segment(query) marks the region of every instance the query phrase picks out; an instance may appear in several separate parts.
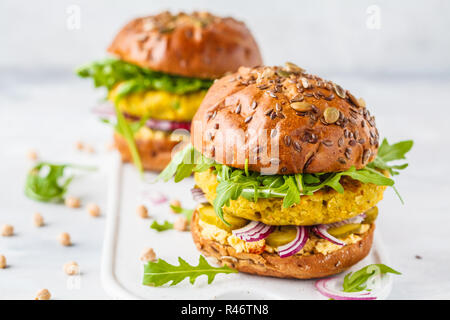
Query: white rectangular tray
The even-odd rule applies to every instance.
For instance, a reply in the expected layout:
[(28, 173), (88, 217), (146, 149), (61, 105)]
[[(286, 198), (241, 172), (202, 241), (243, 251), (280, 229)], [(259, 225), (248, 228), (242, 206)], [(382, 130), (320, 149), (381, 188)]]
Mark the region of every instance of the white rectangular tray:
[[(159, 205), (153, 204), (150, 198), (165, 195), (170, 199), (179, 199), (185, 208), (193, 208), (195, 204), (189, 191), (195, 183), (191, 177), (177, 184), (158, 182), (153, 184), (143, 181), (136, 170), (130, 164), (122, 165), (118, 156), (114, 155), (110, 161), (111, 169), (106, 230), (103, 251), (101, 274), (103, 287), (112, 298), (121, 299), (327, 299), (316, 290), (313, 280), (302, 280), (280, 279), (250, 275), (243, 273), (225, 275), (220, 273), (213, 283), (208, 285), (205, 277), (199, 277), (193, 286), (186, 280), (175, 286), (151, 287), (142, 285), (143, 265), (139, 258), (142, 250), (147, 247), (153, 247), (158, 257), (178, 266), (178, 257), (181, 257), (191, 264), (197, 265), (200, 254), (195, 247), (189, 232), (180, 232), (173, 230), (160, 232), (150, 229), (151, 222), (155, 219), (161, 222), (165, 220), (173, 221), (178, 216), (170, 211), (168, 202)], [(389, 264), (379, 233), (376, 233), (373, 247), (369, 256), (351, 269), (356, 270), (368, 264), (377, 263)], [(382, 285), (377, 287), (376, 297), (384, 300), (390, 294), (393, 279), (388, 275), (383, 278)], [(136, 207), (141, 204), (147, 205), (151, 219), (141, 219), (136, 213)], [(145, 173), (145, 181), (153, 181), (157, 174)]]

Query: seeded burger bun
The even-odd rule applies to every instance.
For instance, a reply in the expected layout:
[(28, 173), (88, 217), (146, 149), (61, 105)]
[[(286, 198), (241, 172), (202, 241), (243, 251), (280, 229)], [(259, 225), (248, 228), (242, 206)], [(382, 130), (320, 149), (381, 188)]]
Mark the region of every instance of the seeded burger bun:
[[(285, 174), (304, 173), (319, 173), (345, 171), (354, 166), (358, 169), (362, 168), (375, 158), (379, 144), (379, 136), (374, 119), (366, 108), (364, 100), (355, 98), (351, 93), (334, 83), (310, 74), (293, 64), (287, 63), (285, 67), (274, 67), (240, 68), (238, 72), (224, 77), (213, 84), (202, 103), (192, 122), (192, 142), (195, 148), (208, 157), (214, 158), (216, 162), (243, 169), (244, 165), (243, 157), (249, 160), (248, 170), (261, 172), (270, 167), (276, 167), (271, 173)], [(279, 152), (273, 156), (271, 149), (275, 144), (279, 145)], [(262, 137), (266, 138), (265, 142), (257, 141)]]
[(361, 240), (353, 244), (345, 246), (338, 250), (325, 255), (321, 254), (314, 254), (306, 256), (302, 255), (295, 255), (285, 258), (281, 258), (278, 254), (265, 252), (260, 254), (250, 253), (237, 253), (233, 247), (225, 245), (213, 240), (203, 238), (201, 235), (201, 227), (199, 224), (198, 212), (195, 211), (192, 218), (191, 227), (191, 231), (193, 238), (198, 250), (207, 256), (211, 256), (217, 259), (221, 264), (225, 264), (240, 271), (253, 274), (283, 278), (311, 279), (324, 277), (336, 274), (344, 271), (366, 257), (371, 249), (375, 224), (372, 224), (370, 229), (363, 236)]
[(228, 72), (237, 70), (241, 66), (256, 66), (262, 64), (262, 60), (257, 44), (244, 23), (231, 18), (221, 18), (206, 12), (197, 12), (190, 14), (180, 13), (174, 16), (168, 12), (164, 12), (157, 15), (135, 19), (130, 22), (119, 32), (110, 46), (108, 51), (124, 60), (146, 68), (167, 73), (189, 77), (206, 78), (212, 79), (220, 77)]

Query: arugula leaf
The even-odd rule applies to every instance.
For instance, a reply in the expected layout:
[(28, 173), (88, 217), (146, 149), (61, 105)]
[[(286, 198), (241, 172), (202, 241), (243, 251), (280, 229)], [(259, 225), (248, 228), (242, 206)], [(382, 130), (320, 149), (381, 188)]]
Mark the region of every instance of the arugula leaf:
[(117, 95), (123, 97), (132, 93), (147, 90), (160, 90), (178, 94), (184, 94), (201, 90), (206, 90), (211, 86), (213, 81), (208, 79), (202, 79), (177, 76), (155, 71), (126, 62), (122, 60), (108, 58), (101, 61), (98, 61), (82, 66), (76, 70), (77, 75), (84, 78), (91, 77), (94, 81), (95, 87), (105, 87), (110, 90), (119, 84)]
[(197, 172), (204, 171), (208, 169), (214, 165), (214, 161), (205, 157), (195, 150), (191, 144), (186, 146), (186, 147), (175, 154), (171, 161), (161, 173), (157, 177), (156, 181), (162, 180), (166, 182), (173, 178), (176, 183), (190, 176), (193, 172)]
[(178, 258), (179, 266), (172, 265), (161, 259), (156, 262), (150, 262), (145, 266), (144, 273), (143, 284), (146, 285), (158, 287), (170, 282), (170, 286), (176, 285), (188, 277), (192, 285), (198, 277), (205, 274), (208, 278), (208, 284), (211, 284), (217, 274), (222, 273), (228, 274), (237, 272), (238, 271), (227, 266), (219, 267), (214, 267), (209, 264), (203, 256), (200, 256), (198, 266), (192, 266), (180, 257)]
[(131, 127), (128, 123), (121, 111), (120, 112), (117, 102), (114, 106), (116, 114), (117, 122), (116, 124), (118, 132), (120, 132), (126, 141), (130, 150), (131, 155), (133, 160), (133, 162), (140, 173), (143, 177), (143, 167), (134, 137), (134, 133)]
[(174, 205), (170, 205), (170, 208), (176, 213), (178, 213), (183, 214), (188, 221), (191, 221), (192, 215), (194, 211), (194, 209), (186, 209), (179, 206)]
[(372, 277), (378, 274), (383, 274), (390, 273), (400, 275), (401, 273), (383, 264), (371, 264), (355, 272), (351, 272), (346, 275), (344, 279), (343, 286), (343, 292), (359, 292), (367, 289), (367, 281)]
[(159, 224), (156, 220), (151, 224), (150, 228), (155, 230), (159, 232), (165, 231), (168, 230), (173, 229), (173, 223), (167, 222), (169, 221), (164, 221), (164, 223), (163, 224)]
[(70, 164), (54, 164), (47, 162), (38, 162), (28, 173), (25, 186), (25, 195), (31, 199), (44, 202), (59, 202), (63, 200), (67, 191), (68, 185), (73, 181), (74, 175), (66, 176), (66, 168), (71, 168), (85, 170), (94, 170), (97, 168), (81, 166)]
[(378, 153), (376, 158), (373, 162), (368, 165), (369, 168), (377, 168), (383, 170), (388, 170), (392, 176), (399, 174), (399, 170), (405, 169), (409, 164), (393, 165), (389, 165), (388, 162), (406, 159), (405, 154), (410, 151), (413, 146), (413, 140), (408, 140), (399, 142), (392, 145), (389, 144), (386, 138), (385, 138), (379, 148)]

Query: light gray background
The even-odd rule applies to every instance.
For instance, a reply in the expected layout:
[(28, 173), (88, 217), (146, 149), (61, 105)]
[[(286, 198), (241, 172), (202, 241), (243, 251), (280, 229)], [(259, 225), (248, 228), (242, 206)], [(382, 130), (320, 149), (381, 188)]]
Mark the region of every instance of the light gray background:
[[(408, 160), (411, 166), (395, 180), (405, 200), (402, 206), (389, 189), (380, 207), (379, 228), (391, 256), (391, 266), (403, 272), (402, 276), (396, 277), (391, 299), (450, 298), (450, 236), (448, 231), (450, 220), (448, 159), (449, 147), (448, 120), (450, 116), (448, 97), (450, 89), (450, 1), (335, 1), (331, 0), (313, 1), (70, 1), (63, 0), (19, 1), (1, 0), (0, 5), (0, 220), (0, 224), (9, 223), (16, 227), (17, 235), (11, 238), (0, 238), (0, 254), (6, 254), (11, 267), (0, 271), (0, 298), (32, 298), (38, 289), (48, 287), (58, 299), (108, 298), (100, 284), (99, 269), (104, 219), (91, 220), (82, 209), (74, 211), (60, 206), (41, 204), (26, 199), (22, 192), (24, 176), (30, 165), (25, 156), (28, 149), (35, 148), (45, 160), (101, 164), (106, 154), (104, 144), (110, 140), (110, 129), (100, 124), (90, 110), (103, 93), (94, 90), (90, 81), (78, 79), (73, 75), (73, 69), (82, 63), (105, 57), (105, 49), (118, 29), (131, 18), (165, 9), (180, 10), (208, 9), (217, 14), (232, 15), (245, 21), (255, 35), (267, 64), (278, 64), (287, 60), (295, 62), (309, 71), (335, 81), (367, 101), (369, 109), (376, 115), (379, 132), (393, 141), (410, 138), (416, 141)], [(70, 192), (82, 196), (83, 202), (95, 201), (105, 210), (107, 181), (103, 171), (79, 180)], [(81, 288), (71, 290), (60, 268), (69, 260), (79, 261), (83, 271)], [(72, 30), (67, 27), (68, 10), (73, 4), (81, 9), (81, 28)], [(368, 8), (374, 5), (380, 9), (381, 29), (367, 29)], [(60, 231), (70, 231), (76, 245), (70, 248), (61, 248), (55, 240)], [(97, 151), (95, 155), (80, 154), (74, 151), (73, 143), (82, 140), (95, 146)], [(30, 219), (34, 211), (40, 211), (49, 223), (44, 229), (33, 229)]]

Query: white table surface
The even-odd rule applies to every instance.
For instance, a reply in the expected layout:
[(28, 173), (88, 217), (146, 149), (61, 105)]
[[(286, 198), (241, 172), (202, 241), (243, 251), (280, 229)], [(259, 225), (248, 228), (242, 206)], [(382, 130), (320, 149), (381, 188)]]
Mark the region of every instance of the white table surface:
[[(35, 149), (42, 160), (100, 165), (108, 159), (106, 145), (111, 139), (111, 131), (89, 111), (103, 94), (93, 90), (90, 82), (77, 79), (69, 73), (58, 72), (28, 74), (1, 74), (0, 83), (0, 224), (9, 223), (15, 227), (16, 234), (11, 238), (0, 237), (0, 254), (7, 256), (9, 268), (0, 270), (0, 299), (32, 299), (39, 289), (48, 287), (55, 299), (108, 299), (99, 279), (105, 216), (96, 219), (89, 216), (84, 208), (71, 210), (62, 205), (40, 203), (27, 199), (23, 194), (25, 174), (32, 163), (26, 156), (28, 150)], [(334, 80), (364, 98), (373, 114), (377, 115), (377, 125), (382, 135), (393, 141), (409, 138), (415, 139), (415, 145), (409, 156), (410, 167), (395, 179), (406, 205), (399, 203), (392, 190), (388, 190), (380, 207), (378, 227), (388, 248), (392, 266), (404, 274), (395, 278), (391, 299), (450, 298), (450, 207), (448, 199), (450, 195), (448, 164), (450, 134), (448, 133), (450, 112), (448, 97), (450, 89), (450, 79), (418, 79), (396, 78), (373, 79), (337, 76)], [(105, 211), (107, 190), (107, 178), (105, 169), (78, 178), (68, 192), (81, 198), (83, 203), (95, 202)], [(73, 260), (79, 263), (82, 273), (79, 278), (70, 278), (62, 272), (63, 263)], [(79, 140), (93, 145), (97, 153), (89, 154), (75, 150), (74, 143)], [(57, 241), (58, 234), (64, 231), (69, 232), (75, 245), (63, 248)], [(39, 211), (48, 223), (42, 229), (32, 225), (32, 214)]]

